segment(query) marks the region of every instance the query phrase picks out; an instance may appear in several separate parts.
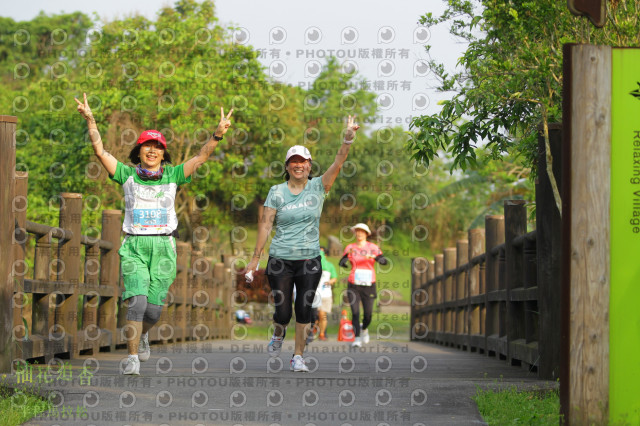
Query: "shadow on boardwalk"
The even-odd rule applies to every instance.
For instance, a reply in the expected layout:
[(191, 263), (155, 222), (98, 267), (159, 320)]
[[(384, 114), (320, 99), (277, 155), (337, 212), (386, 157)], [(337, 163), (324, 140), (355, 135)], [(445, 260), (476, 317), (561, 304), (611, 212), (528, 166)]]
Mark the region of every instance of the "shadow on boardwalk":
[[(280, 357), (271, 359), (267, 354), (265, 341), (215, 341), (153, 346), (151, 359), (141, 365), (141, 377), (121, 376), (120, 371), (126, 351), (101, 354), (99, 361), (86, 357), (69, 361), (70, 368), (58, 373), (63, 377), (41, 388), (54, 391), (52, 398), (58, 408), (26, 424), (35, 425), (125, 425), (148, 424), (186, 425), (233, 424), (338, 424), (365, 425), (379, 424), (402, 425), (483, 424), (472, 397), (478, 386), (486, 387), (498, 383), (523, 387), (549, 387), (555, 385), (537, 379), (534, 374), (485, 356), (418, 342), (378, 341), (373, 340), (369, 345), (355, 351), (342, 342), (312, 342), (305, 356), (312, 373), (295, 373), (289, 370), (289, 360), (293, 351), (293, 341), (286, 341)], [(38, 382), (38, 375), (33, 373), (33, 382)]]

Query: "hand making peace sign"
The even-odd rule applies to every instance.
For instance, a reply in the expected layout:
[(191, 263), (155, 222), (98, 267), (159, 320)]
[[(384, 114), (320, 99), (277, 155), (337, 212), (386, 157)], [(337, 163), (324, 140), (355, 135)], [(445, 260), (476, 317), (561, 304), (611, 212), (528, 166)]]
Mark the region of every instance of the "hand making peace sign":
[(346, 131), (345, 132), (345, 137), (344, 137), (346, 142), (352, 142), (356, 136), (356, 131), (361, 127), (355, 122), (356, 116), (352, 116), (348, 116)]
[(84, 95), (84, 103), (83, 103), (76, 98), (74, 96), (74, 98), (78, 105), (77, 109), (80, 114), (82, 115), (85, 120), (90, 121), (95, 121), (90, 107), (88, 103), (87, 96), (85, 92)]
[(220, 121), (214, 134), (218, 137), (222, 137), (227, 131), (231, 124), (230, 119), (231, 116), (233, 112), (233, 108), (232, 107), (230, 111), (225, 118), (223, 107), (222, 106), (220, 110), (221, 112)]

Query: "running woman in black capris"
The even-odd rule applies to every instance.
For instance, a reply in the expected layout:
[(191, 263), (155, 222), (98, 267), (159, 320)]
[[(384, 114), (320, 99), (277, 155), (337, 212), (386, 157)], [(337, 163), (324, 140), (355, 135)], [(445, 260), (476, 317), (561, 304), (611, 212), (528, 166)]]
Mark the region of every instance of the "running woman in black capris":
[[(322, 273), (319, 243), (319, 222), (324, 200), (346, 159), (359, 127), (355, 122), (355, 117), (349, 116), (344, 140), (332, 164), (322, 176), (316, 178), (311, 176), (312, 156), (307, 148), (299, 145), (291, 147), (286, 154), (285, 163), (285, 182), (271, 188), (264, 205), (264, 211), (258, 225), (258, 235), (253, 257), (247, 266), (247, 271), (254, 271), (257, 267), (268, 236), (274, 223), (276, 232), (270, 247), (266, 273), (271, 287), (275, 308), (273, 319), (275, 329), (267, 350), (271, 356), (279, 355), (286, 332), (286, 328), (292, 318), (292, 298), (295, 285), (297, 294), (294, 310), (296, 314), (295, 343), (294, 355), (291, 360), (291, 370), (296, 371), (309, 371), (302, 356), (305, 348), (307, 332), (310, 326), (312, 302)], [(252, 280), (247, 272), (248, 280)]]

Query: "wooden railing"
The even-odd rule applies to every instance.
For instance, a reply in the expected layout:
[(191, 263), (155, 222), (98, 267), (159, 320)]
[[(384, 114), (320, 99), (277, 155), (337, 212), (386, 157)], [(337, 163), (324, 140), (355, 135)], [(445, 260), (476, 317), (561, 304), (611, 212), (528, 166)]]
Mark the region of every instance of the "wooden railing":
[[(412, 265), (411, 339), (432, 342), (498, 357), (536, 371), (541, 378), (557, 379), (560, 372), (560, 318), (562, 290), (559, 259), (561, 246), (561, 220), (553, 195), (547, 174), (544, 141), (539, 139), (538, 178), (536, 190), (536, 231), (526, 233), (527, 224), (525, 202), (521, 200), (504, 201), (504, 215), (485, 217), (485, 229), (473, 229), (468, 232), (468, 239), (457, 241), (456, 247), (445, 248), (442, 254), (435, 254), (434, 259), (414, 258)], [(551, 128), (551, 146), (554, 153), (554, 173), (560, 186), (559, 151), (561, 136), (561, 127), (554, 124)]]
[(412, 323), (414, 327), (413, 336), (437, 343), (489, 354), (537, 368), (538, 362), (538, 289), (536, 279), (536, 231), (526, 234), (526, 212), (523, 200), (505, 202), (505, 216), (487, 216), (486, 221), (486, 230), (476, 229), (469, 231), (469, 240), (459, 240), (455, 248), (447, 248), (427, 265), (426, 259), (413, 259), (413, 279), (415, 306)]
[[(8, 280), (2, 286), (0, 306), (10, 310), (10, 315), (3, 315), (3, 336), (3, 350), (0, 354), (0, 367), (7, 372), (12, 361), (38, 358), (47, 361), (53, 358), (72, 358), (82, 354), (96, 355), (101, 351), (109, 351), (126, 344), (123, 328), (126, 323), (126, 305), (120, 297), (123, 291), (118, 251), (121, 242), (122, 212), (118, 210), (103, 210), (100, 235), (81, 235), (83, 203), (82, 193), (60, 193), (59, 222), (57, 228), (27, 221), (27, 173), (16, 172), (0, 183), (2, 187), (10, 188), (14, 196), (3, 202), (3, 215), (10, 215), (10, 244), (3, 243), (2, 254), (9, 256)], [(233, 281), (233, 258), (227, 257), (221, 262), (213, 264), (198, 248), (182, 242), (177, 242), (177, 276), (170, 289), (160, 321), (150, 332), (151, 342), (171, 342), (217, 338), (229, 338), (232, 324), (230, 310)], [(13, 166), (15, 171), (15, 143), (11, 146), (5, 143), (15, 132), (15, 120), (12, 127), (1, 129), (2, 155), (13, 155)], [(27, 247), (33, 247), (33, 253), (27, 253)]]

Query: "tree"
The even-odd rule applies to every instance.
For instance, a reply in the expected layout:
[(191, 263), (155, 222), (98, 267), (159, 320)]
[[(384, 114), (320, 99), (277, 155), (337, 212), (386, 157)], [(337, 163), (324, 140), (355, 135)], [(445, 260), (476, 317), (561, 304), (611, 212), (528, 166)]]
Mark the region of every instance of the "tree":
[[(520, 2), (492, 0), (473, 1), (467, 0), (448, 0), (446, 12), (437, 18), (428, 12), (419, 21), (427, 26), (449, 23), (451, 35), (468, 42), (468, 48), (458, 62), (462, 70), (451, 74), (434, 57), (428, 62), (439, 82), (438, 90), (454, 93), (451, 100), (442, 102), (443, 107), (438, 113), (428, 116), (417, 117), (411, 124), (413, 137), (408, 144), (413, 159), (429, 165), (442, 149), (453, 156), (452, 170), (458, 168), (464, 169), (476, 163), (476, 148), (481, 147), (495, 160), (505, 153), (510, 153), (525, 167), (532, 169), (532, 177), (536, 176), (536, 167), (538, 126), (542, 123), (547, 144), (548, 165), (552, 164), (549, 153), (547, 123), (561, 120), (562, 88), (562, 45), (566, 43), (587, 42), (620, 46), (636, 46), (640, 44), (639, 6), (636, 1), (626, 0), (608, 2), (608, 22), (604, 29), (593, 29), (585, 18), (577, 18), (569, 13), (565, 3), (552, 0), (524, 1)], [(560, 207), (559, 194), (556, 200)]]
[[(153, 128), (163, 131), (169, 142), (169, 150), (176, 165), (193, 155), (208, 138), (217, 121), (220, 106), (234, 107), (234, 129), (222, 143), (213, 158), (195, 174), (193, 183), (180, 189), (176, 203), (182, 229), (188, 239), (195, 222), (230, 227), (230, 200), (238, 192), (252, 200), (256, 188), (246, 184), (240, 189), (236, 187), (239, 164), (253, 168), (243, 174), (260, 179), (268, 156), (258, 154), (267, 145), (269, 132), (275, 125), (264, 117), (269, 116), (269, 96), (276, 91), (250, 47), (232, 43), (227, 31), (217, 25), (212, 1), (200, 3), (190, 0), (181, 0), (172, 8), (163, 8), (154, 21), (138, 16), (104, 23), (100, 30), (90, 30), (92, 23), (85, 15), (75, 14), (49, 17), (42, 15), (28, 23), (13, 23), (5, 34), (0, 48), (3, 88), (11, 84), (13, 91), (0, 91), (0, 106), (6, 111), (23, 102), (25, 107), (14, 111), (20, 116), (17, 159), (19, 166), (31, 172), (29, 199), (34, 220), (51, 221), (53, 210), (47, 208), (50, 199), (60, 192), (70, 191), (100, 198), (100, 208), (124, 208), (119, 188), (109, 183), (105, 171), (94, 160), (84, 124), (73, 108), (73, 98), (87, 92), (107, 149), (124, 163), (138, 135), (144, 129)], [(8, 48), (22, 28), (29, 28), (24, 48), (14, 51)], [(30, 64), (31, 72), (23, 79), (12, 79), (15, 65), (21, 63)], [(68, 36), (54, 43), (45, 39), (59, 37), (58, 23), (68, 21)], [(292, 134), (287, 124), (277, 123), (282, 131)], [(54, 51), (42, 50), (51, 43)]]
[[(29, 170), (29, 220), (55, 224), (59, 192), (80, 192), (86, 201), (84, 228), (98, 227), (102, 208), (124, 209), (120, 188), (110, 182), (104, 169), (96, 162), (87, 135), (86, 125), (75, 110), (73, 98), (87, 91), (106, 149), (124, 163), (141, 130), (154, 128), (165, 133), (174, 164), (180, 164), (198, 150), (217, 121), (220, 106), (233, 107), (232, 128), (208, 163), (195, 173), (192, 184), (180, 188), (177, 203), (182, 238), (189, 239), (193, 230), (201, 225), (211, 230), (214, 238), (241, 225), (254, 226), (257, 214), (271, 185), (282, 182), (283, 158), (290, 145), (305, 144), (313, 152), (315, 176), (321, 175), (331, 163), (342, 140), (346, 115), (355, 115), (363, 126), (350, 156), (326, 202), (321, 231), (324, 236), (363, 220), (375, 228), (387, 224), (397, 236), (428, 225), (424, 215), (429, 195), (438, 191), (427, 174), (406, 167), (405, 135), (399, 127), (372, 129), (365, 124), (376, 120), (375, 94), (364, 90), (358, 75), (344, 71), (336, 58), (330, 59), (309, 90), (283, 84), (268, 78), (252, 47), (235, 44), (229, 32), (218, 25), (211, 1), (180, 0), (172, 7), (162, 8), (154, 19), (137, 16), (96, 24), (82, 14), (40, 16), (31, 22), (8, 22), (0, 44), (2, 87), (0, 94), (0, 109), (19, 116), (17, 160), (20, 169)], [(29, 27), (30, 41), (21, 49), (11, 49), (16, 32)], [(29, 64), (31, 72), (24, 78), (14, 78), (14, 67), (22, 62)], [(63, 24), (68, 37), (57, 39), (56, 27)], [(43, 51), (39, 46), (54, 46)]]
[[(29, 207), (35, 219), (50, 223), (57, 219), (56, 209), (59, 202), (56, 197), (62, 191), (62, 187), (73, 188), (83, 180), (85, 166), (91, 151), (84, 151), (82, 142), (69, 137), (60, 112), (66, 108), (64, 97), (57, 96), (69, 86), (53, 89), (53, 81), (67, 81), (69, 74), (74, 72), (72, 64), (83, 59), (78, 57), (78, 52), (84, 47), (87, 33), (93, 25), (90, 18), (79, 12), (74, 13), (49, 16), (41, 13), (30, 21), (16, 22), (10, 18), (0, 18), (0, 107), (4, 112), (19, 116), (16, 138), (17, 148), (17, 170), (30, 171), (29, 186)], [(69, 154), (75, 158), (69, 162)]]

